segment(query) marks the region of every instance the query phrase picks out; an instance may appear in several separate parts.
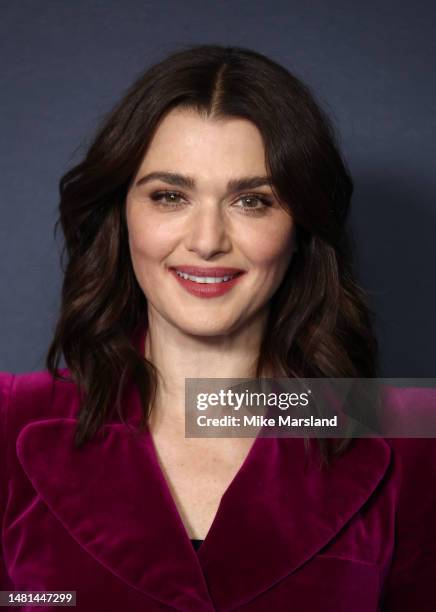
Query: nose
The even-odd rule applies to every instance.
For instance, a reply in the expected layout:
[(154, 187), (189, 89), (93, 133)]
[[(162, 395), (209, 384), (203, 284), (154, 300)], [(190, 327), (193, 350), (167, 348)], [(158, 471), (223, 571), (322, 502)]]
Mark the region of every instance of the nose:
[(187, 224), (185, 245), (188, 250), (197, 254), (203, 259), (209, 259), (219, 253), (224, 253), (229, 251), (231, 247), (231, 241), (229, 233), (228, 222), (218, 204), (210, 202), (207, 204), (203, 203), (195, 208), (186, 220)]

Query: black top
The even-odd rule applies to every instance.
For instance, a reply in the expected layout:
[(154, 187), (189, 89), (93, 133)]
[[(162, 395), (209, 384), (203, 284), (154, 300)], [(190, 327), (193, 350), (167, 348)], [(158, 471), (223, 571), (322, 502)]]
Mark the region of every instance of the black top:
[(191, 541), (195, 550), (198, 550), (200, 546), (204, 540), (198, 539), (191, 539)]

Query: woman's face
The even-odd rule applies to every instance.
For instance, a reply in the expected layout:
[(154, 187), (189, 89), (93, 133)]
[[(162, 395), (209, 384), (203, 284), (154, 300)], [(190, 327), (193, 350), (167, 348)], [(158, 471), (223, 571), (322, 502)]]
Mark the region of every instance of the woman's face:
[[(295, 227), (292, 217), (280, 207), (268, 183), (263, 142), (258, 128), (248, 120), (236, 118), (205, 119), (195, 112), (175, 108), (161, 120), (127, 195), (126, 214), (132, 263), (138, 281), (148, 301), (150, 322), (159, 317), (188, 334), (208, 336), (232, 333), (257, 317), (262, 320), (271, 298), (280, 284), (292, 257), (295, 239)], [(175, 269), (190, 274), (190, 278), (180, 278)], [(227, 280), (236, 270), (239, 275), (233, 280)], [(264, 178), (264, 184), (259, 180), (254, 177)], [(251, 186), (246, 179), (253, 179)]]

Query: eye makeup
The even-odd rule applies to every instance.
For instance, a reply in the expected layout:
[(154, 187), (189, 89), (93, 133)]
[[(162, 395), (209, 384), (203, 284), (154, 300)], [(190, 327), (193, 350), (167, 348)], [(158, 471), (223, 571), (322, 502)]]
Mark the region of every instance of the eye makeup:
[[(184, 195), (177, 191), (163, 190), (159, 190), (152, 192), (149, 196), (152, 202), (165, 208), (174, 209), (178, 209), (184, 206), (184, 202), (187, 201)], [(237, 201), (246, 200), (244, 201), (250, 200), (255, 201), (261, 207), (241, 206), (236, 206), (243, 211), (243, 214), (253, 215), (263, 214), (267, 208), (273, 206), (273, 199), (265, 194), (257, 193), (248, 193), (239, 196)]]

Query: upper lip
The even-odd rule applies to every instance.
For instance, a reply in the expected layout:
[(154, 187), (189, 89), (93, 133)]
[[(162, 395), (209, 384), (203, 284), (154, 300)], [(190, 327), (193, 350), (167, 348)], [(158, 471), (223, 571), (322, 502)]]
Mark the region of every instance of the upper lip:
[(172, 266), (171, 269), (191, 275), (195, 276), (208, 277), (222, 277), (237, 274), (243, 273), (244, 270), (232, 267), (214, 267), (208, 268), (192, 266)]

